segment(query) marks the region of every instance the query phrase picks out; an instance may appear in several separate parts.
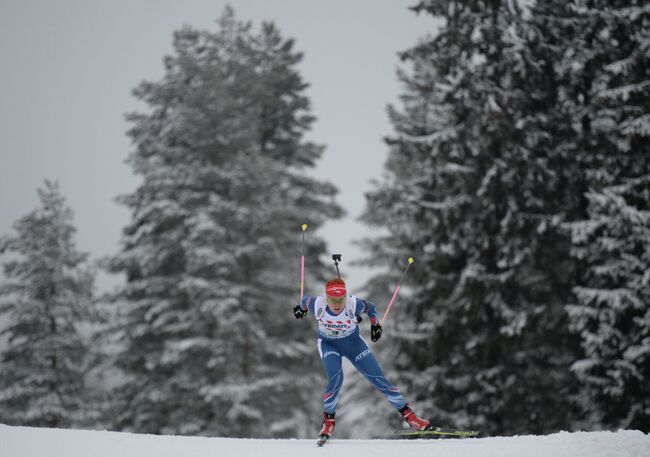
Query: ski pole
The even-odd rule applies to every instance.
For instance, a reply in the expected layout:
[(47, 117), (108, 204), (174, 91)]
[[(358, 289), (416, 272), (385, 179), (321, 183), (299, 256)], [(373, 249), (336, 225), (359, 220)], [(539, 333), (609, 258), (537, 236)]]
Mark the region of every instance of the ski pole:
[(304, 295), (304, 281), (305, 267), (304, 246), (305, 232), (308, 227), (308, 224), (302, 224), (301, 229), (302, 227), (302, 232), (301, 255), (301, 279), (300, 304)]
[(393, 295), (387, 308), (383, 316), (380, 324), (382, 326), (395, 300), (400, 288), (402, 280), (403, 280), (410, 266), (415, 260), (411, 257), (408, 258), (408, 263), (395, 289)]

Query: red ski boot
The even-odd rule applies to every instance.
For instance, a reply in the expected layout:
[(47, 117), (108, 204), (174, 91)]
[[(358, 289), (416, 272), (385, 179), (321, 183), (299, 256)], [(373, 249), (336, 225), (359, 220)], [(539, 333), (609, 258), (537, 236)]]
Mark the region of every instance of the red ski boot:
[(323, 412), (323, 418), (322, 427), (319, 433), (319, 438), (317, 442), (317, 446), (323, 446), (328, 439), (332, 436), (334, 430), (335, 424), (335, 413), (327, 413)]
[(410, 427), (416, 430), (423, 431), (432, 430), (433, 428), (430, 423), (426, 420), (419, 417), (413, 412), (408, 404), (399, 410), (402, 415)]

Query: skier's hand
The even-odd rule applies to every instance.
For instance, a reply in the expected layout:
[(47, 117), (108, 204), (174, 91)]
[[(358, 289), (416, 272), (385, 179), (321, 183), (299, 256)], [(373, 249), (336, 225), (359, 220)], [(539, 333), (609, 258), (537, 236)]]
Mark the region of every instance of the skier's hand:
[(293, 313), (296, 319), (300, 319), (304, 318), (307, 314), (309, 312), (305, 309), (302, 309), (300, 305), (298, 305), (293, 308)]
[(357, 323), (361, 323), (363, 319), (361, 315), (359, 314), (360, 315), (356, 315)]
[(371, 325), (371, 338), (372, 342), (377, 342), (380, 338), (383, 332), (382, 327), (379, 323), (375, 325)]

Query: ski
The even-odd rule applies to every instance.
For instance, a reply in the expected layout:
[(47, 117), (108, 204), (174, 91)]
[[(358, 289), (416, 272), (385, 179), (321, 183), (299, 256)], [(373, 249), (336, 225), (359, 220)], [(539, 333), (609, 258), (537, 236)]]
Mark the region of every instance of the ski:
[(318, 447), (321, 447), (328, 441), (329, 437), (328, 435), (320, 435), (316, 443)]
[(413, 439), (422, 438), (440, 438), (444, 437), (467, 438), (476, 437), (480, 435), (479, 431), (449, 429), (439, 428), (435, 428), (435, 429), (423, 431), (411, 430), (401, 430), (395, 431), (395, 434), (400, 437)]

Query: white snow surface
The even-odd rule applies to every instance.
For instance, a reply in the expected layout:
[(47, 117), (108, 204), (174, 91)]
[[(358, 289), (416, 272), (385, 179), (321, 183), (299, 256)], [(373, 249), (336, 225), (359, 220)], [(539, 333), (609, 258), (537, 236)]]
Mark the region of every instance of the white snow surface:
[(216, 457), (225, 456), (248, 457), (302, 457), (335, 455), (342, 456), (403, 457), (418, 456), (452, 457), (566, 457), (582, 456), (595, 457), (650, 457), (650, 436), (639, 431), (597, 432), (562, 432), (545, 436), (493, 437), (457, 440), (452, 439), (430, 440), (338, 440), (333, 438), (322, 448), (316, 447), (315, 440), (259, 439), (243, 439), (145, 435), (115, 432), (16, 427), (0, 425), (0, 457), (168, 457)]

